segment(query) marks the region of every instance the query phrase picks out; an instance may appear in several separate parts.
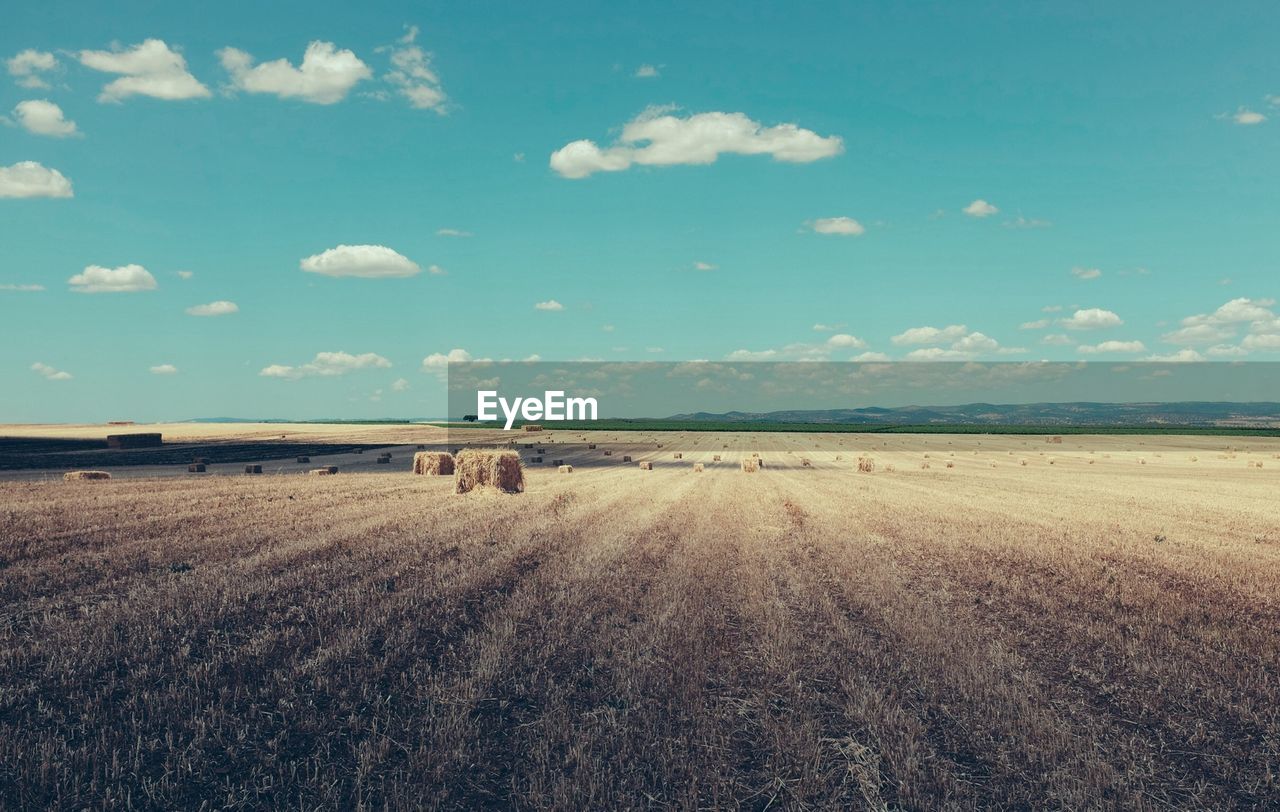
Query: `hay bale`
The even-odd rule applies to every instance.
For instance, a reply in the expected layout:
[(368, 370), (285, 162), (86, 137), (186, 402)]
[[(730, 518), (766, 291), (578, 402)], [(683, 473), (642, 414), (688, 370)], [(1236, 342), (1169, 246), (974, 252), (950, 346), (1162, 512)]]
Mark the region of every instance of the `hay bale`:
[(632, 457), (628, 455), (624, 455), (622, 461), (625, 462), (630, 462), (632, 461)]
[(476, 490), (495, 490), (506, 493), (518, 493), (524, 490), (523, 468), (518, 453), (507, 450), (493, 450), (467, 449), (459, 454), (455, 460), (455, 492), (460, 494)]
[(544, 455), (548, 452), (546, 448), (538, 448), (536, 452), (536, 453), (540, 455)]
[(453, 475), (455, 470), (455, 461), (453, 456), (446, 452), (428, 452), (416, 452), (413, 459), (413, 474), (418, 475)]
[(193, 463), (189, 465), (187, 469), (189, 473), (202, 473), (206, 472), (206, 465), (202, 463)]
[(1026, 466), (1028, 465), (1028, 461), (1024, 459), (1020, 460), (1020, 466)]
[(693, 472), (699, 473), (704, 471), (704, 467), (703, 463), (694, 463), (693, 468)]
[(298, 456), (295, 461), (299, 464), (310, 463), (310, 456)]
[(338, 473), (338, 466), (329, 466), (325, 467), (312, 469), (307, 473), (310, 475), (320, 476), (335, 475)]
[(949, 469), (951, 469), (955, 467), (955, 463), (952, 461), (947, 461), (945, 467)]
[(873, 459), (869, 458), (861, 458), (858, 463), (858, 472), (870, 473), (875, 471), (875, 463)]
[(722, 460), (722, 458), (720, 454), (716, 454), (714, 455), (713, 456), (713, 462), (718, 462)]
[(525, 424), (521, 427), (523, 431), (528, 433), (539, 432), (543, 431), (542, 426), (537, 424)]
[(593, 443), (588, 445), (588, 449), (592, 450), (596, 449), (597, 445)]
[(1062, 444), (1063, 440), (1062, 436), (1053, 436), (1046, 439), (1046, 443), (1055, 444)]
[(245, 474), (262, 474), (262, 466), (259, 464), (252, 465), (245, 465)]
[(82, 470), (68, 472), (64, 474), (64, 481), (111, 480), (110, 473), (104, 471), (90, 470)]
[(674, 459), (682, 459), (684, 455), (680, 452), (676, 452), (673, 456)]
[(424, 444), (417, 444), (416, 449), (419, 450), (424, 450), (426, 449), (426, 445)]
[(558, 472), (562, 474), (566, 474), (573, 473), (573, 466), (568, 464), (560, 464), (558, 467)]
[(928, 469), (930, 468), (930, 464), (926, 461), (922, 461), (920, 467), (922, 469)]
[(605, 450), (603, 453), (604, 456), (611, 456), (613, 452), (610, 450)]
[(801, 462), (802, 467), (807, 468), (811, 468), (812, 464), (811, 460), (807, 458), (801, 458), (800, 462)]
[(887, 464), (884, 469), (885, 472), (894, 472), (896, 469), (893, 464)]
[(843, 460), (843, 456), (838, 454), (835, 457), (835, 461), (841, 461)]
[(653, 463), (648, 461), (640, 462), (638, 467), (642, 470), (653, 470)]
[(741, 471), (749, 473), (753, 473), (759, 471), (759, 459), (753, 456), (754, 457), (745, 457), (741, 459), (740, 463)]
[(543, 461), (543, 457), (539, 456), (531, 457), (529, 461), (531, 465), (532, 464), (541, 464)]

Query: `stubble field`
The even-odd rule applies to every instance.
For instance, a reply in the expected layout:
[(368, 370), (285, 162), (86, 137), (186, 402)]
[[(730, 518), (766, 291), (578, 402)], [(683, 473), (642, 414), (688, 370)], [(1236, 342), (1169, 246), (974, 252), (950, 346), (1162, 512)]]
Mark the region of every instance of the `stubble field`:
[[(453, 494), (449, 478), (411, 476), (400, 453), (386, 472), (309, 476), (118, 477), (108, 482), (0, 482), (0, 806), (220, 808), (990, 808), (1259, 809), (1280, 807), (1280, 466), (1280, 440), (1179, 437), (1025, 438), (791, 435), (769, 438), (687, 434), (610, 443), (564, 450), (574, 474), (530, 466), (525, 494)], [(745, 475), (736, 462), (758, 440), (765, 470)], [(875, 459), (875, 472), (857, 472), (858, 455)]]

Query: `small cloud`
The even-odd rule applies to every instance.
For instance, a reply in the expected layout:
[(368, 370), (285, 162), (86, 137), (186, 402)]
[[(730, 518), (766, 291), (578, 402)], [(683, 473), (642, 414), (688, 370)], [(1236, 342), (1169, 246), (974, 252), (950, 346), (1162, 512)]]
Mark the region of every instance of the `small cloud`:
[(837, 334), (829, 337), (826, 343), (831, 347), (836, 348), (862, 349), (867, 346), (866, 342), (862, 339), (849, 334)]
[(601, 330), (607, 333), (611, 333), (615, 331), (615, 326), (612, 324), (605, 324), (601, 326)]
[(662, 354), (665, 350), (661, 347), (647, 347), (645, 351), (651, 354)]
[(1049, 326), (1052, 322), (1048, 319), (1040, 319), (1038, 320), (1024, 322), (1019, 325), (1019, 330), (1034, 330), (1043, 329)]
[(82, 65), (97, 71), (117, 74), (121, 77), (104, 86), (98, 97), (98, 102), (119, 102), (135, 94), (163, 100), (182, 100), (210, 97), (210, 91), (189, 72), (184, 57), (160, 39), (149, 39), (123, 50), (117, 48), (110, 51), (79, 51), (78, 58)]
[(1175, 363), (1202, 362), (1206, 359), (1198, 352), (1192, 349), (1188, 348), (1173, 353), (1161, 355), (1155, 354), (1145, 357), (1142, 361), (1152, 362)]
[(79, 135), (75, 122), (66, 119), (62, 110), (57, 104), (46, 100), (25, 100), (17, 104), (13, 110), (13, 114), (18, 124), (32, 134), (58, 138)]
[(855, 219), (843, 216), (830, 218), (819, 218), (811, 223), (812, 230), (816, 233), (829, 235), (852, 236), (859, 236), (865, 233), (865, 227)]
[(188, 280), (194, 277), (194, 272), (187, 270), (180, 270), (175, 272), (178, 277), (184, 280)]
[(0, 198), (70, 198), (74, 196), (71, 182), (56, 169), (49, 169), (34, 161), (21, 161), (8, 167), (0, 166)]
[(1007, 228), (1020, 229), (1033, 229), (1046, 228), (1052, 225), (1050, 221), (1019, 216), (1003, 222), (1002, 226)]
[(251, 55), (239, 49), (227, 47), (217, 52), (221, 65), (231, 76), (232, 88), (251, 93), (271, 94), (283, 99), (296, 98), (315, 104), (327, 105), (342, 101), (356, 84), (372, 77), (372, 70), (350, 50), (337, 48), (332, 42), (313, 41), (306, 47), (300, 67), (295, 67), (284, 58), (254, 65)]
[(455, 348), (446, 353), (432, 353), (424, 358), (422, 364), (422, 372), (441, 372), (447, 369), (449, 363), (467, 363), (473, 360), (469, 352), (460, 348)]
[(44, 285), (34, 284), (0, 284), (0, 291), (15, 292), (41, 292), (45, 290)]
[(968, 332), (966, 325), (960, 324), (939, 328), (929, 326), (910, 328), (900, 334), (891, 337), (891, 342), (896, 345), (941, 344), (959, 340)]
[(453, 228), (441, 228), (436, 231), (437, 236), (456, 238), (466, 238), (474, 236), (472, 232)]
[(1132, 341), (1110, 340), (1094, 345), (1081, 345), (1077, 347), (1077, 351), (1083, 354), (1094, 354), (1118, 352), (1123, 353), (1129, 353), (1144, 352), (1146, 348), (1142, 341)]
[(135, 292), (153, 290), (157, 288), (156, 280), (143, 266), (136, 264), (130, 264), (112, 269), (94, 265), (87, 266), (82, 273), (73, 276), (67, 280), (73, 291), (84, 293), (112, 293)]
[(1047, 305), (1041, 308), (1042, 312), (1047, 313), (1052, 313), (1061, 312), (1064, 308), (1060, 305)]
[(1064, 334), (1047, 334), (1041, 340), (1041, 344), (1052, 346), (1071, 346), (1074, 342), (1070, 336)]
[(967, 215), (978, 218), (984, 218), (994, 214), (998, 213), (999, 209), (991, 203), (981, 199), (976, 199), (961, 210)]
[(564, 310), (564, 306), (554, 299), (548, 299), (550, 300), (535, 303), (534, 308), (541, 311), (560, 311)]
[(710, 271), (718, 269), (717, 265), (701, 261), (696, 261), (694, 264), (694, 269), (700, 271)]
[(54, 381), (63, 381), (72, 379), (73, 376), (68, 372), (62, 371), (41, 362), (34, 362), (30, 369), (46, 379)]
[(1058, 320), (1060, 325), (1071, 330), (1088, 330), (1108, 328), (1122, 325), (1123, 321), (1115, 312), (1098, 308), (1077, 309), (1070, 317)]
[(517, 163), (524, 163), (526, 159), (525, 153), (521, 152), (517, 152), (513, 154), (513, 161)]
[(891, 360), (886, 353), (870, 351), (859, 354), (850, 360), (856, 362), (887, 362)]
[(659, 68), (650, 64), (643, 64), (637, 68), (634, 74), (634, 77), (639, 78), (656, 78), (660, 76)]
[(27, 49), (6, 60), (6, 64), (8, 72), (19, 86), (31, 89), (48, 89), (51, 85), (40, 75), (51, 72), (59, 67), (58, 60), (53, 53)]
[(239, 308), (234, 302), (219, 300), (207, 304), (203, 304), (189, 307), (185, 311), (188, 315), (200, 317), (215, 317), (229, 315), (239, 312)]
[(408, 380), (404, 378), (397, 378), (391, 385), (391, 389), (396, 392), (404, 392), (410, 388), (410, 384)]
[(438, 265), (432, 264), (427, 269), (427, 273), (430, 275), (435, 275), (439, 276), (443, 275), (447, 275), (448, 272), (442, 267)]
[(1227, 286), (1231, 285), (1233, 280), (1229, 277), (1224, 277), (1218, 280), (1218, 284), (1221, 286)]
[(1247, 126), (1260, 124), (1268, 120), (1265, 115), (1242, 106), (1231, 117), (1235, 124)]
[(334, 277), (383, 278), (404, 278), (416, 275), (422, 270), (417, 264), (390, 248), (380, 245), (340, 245), (299, 261), (303, 271)]
[(1078, 279), (1085, 280), (1093, 280), (1099, 278), (1102, 274), (1101, 270), (1096, 268), (1075, 267), (1071, 269), (1071, 274)]
[(838, 324), (815, 323), (812, 327), (813, 331), (818, 332), (833, 332), (844, 327), (844, 323)]
[(373, 368), (390, 368), (392, 363), (376, 353), (365, 353), (356, 355), (340, 352), (319, 352), (311, 362), (297, 366), (281, 365), (277, 364), (266, 367), (259, 372), (260, 376), (295, 380), (306, 377), (331, 377), (343, 375), (359, 370)]
[(151, 366), (149, 369), (150, 373), (156, 375), (173, 375), (178, 373), (178, 368), (171, 364), (161, 364), (159, 365)]

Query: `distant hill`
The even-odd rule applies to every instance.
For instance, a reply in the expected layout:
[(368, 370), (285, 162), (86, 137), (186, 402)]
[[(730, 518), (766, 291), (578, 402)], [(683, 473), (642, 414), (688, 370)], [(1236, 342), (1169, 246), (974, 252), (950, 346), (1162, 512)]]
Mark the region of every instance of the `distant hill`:
[(842, 409), (712, 413), (702, 412), (674, 415), (667, 419), (675, 421), (700, 421), (724, 423), (792, 423), (862, 425), (1017, 425), (1040, 426), (1163, 426), (1280, 427), (1280, 403), (1268, 402), (1239, 403), (1194, 401), (1169, 403), (1101, 403), (1089, 402), (1010, 404), (975, 403), (950, 406), (908, 406), (892, 408), (874, 407)]

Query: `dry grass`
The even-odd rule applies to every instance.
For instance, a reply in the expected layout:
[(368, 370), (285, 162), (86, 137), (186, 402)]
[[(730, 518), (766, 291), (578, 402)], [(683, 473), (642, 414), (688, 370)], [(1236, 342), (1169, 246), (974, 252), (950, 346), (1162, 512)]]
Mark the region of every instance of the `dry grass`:
[(676, 465), (637, 478), (619, 466), (583, 466), (570, 478), (533, 470), (521, 499), (451, 498), (448, 479), (391, 473), (312, 479), (300, 476), (116, 479), (80, 489), (36, 481), (0, 484), (0, 808), (268, 808), (1215, 809), (1280, 809), (1280, 511), (1273, 497), (1279, 472), (1215, 460), (1208, 444), (1155, 458), (1152, 445), (1085, 467), (1072, 442), (1056, 468), (968, 465), (962, 477), (914, 469), (920, 447), (876, 446), (875, 459), (894, 476), (858, 476), (836, 465), (803, 472), (782, 453), (769, 477), (741, 477), (713, 468), (695, 478)]
[(453, 475), (455, 470), (455, 461), (453, 456), (447, 452), (420, 451), (414, 453), (413, 462), (413, 473), (419, 475)]
[[(455, 458), (455, 493), (462, 494), (477, 490), (494, 490), (506, 493), (518, 493), (524, 491), (524, 480), (523, 467), (518, 453), (507, 450), (464, 449)], [(542, 458), (534, 458), (540, 462)]]
[(317, 476), (327, 476), (336, 475), (339, 470), (337, 466), (326, 466), (328, 467), (317, 468), (309, 470), (307, 474)]

